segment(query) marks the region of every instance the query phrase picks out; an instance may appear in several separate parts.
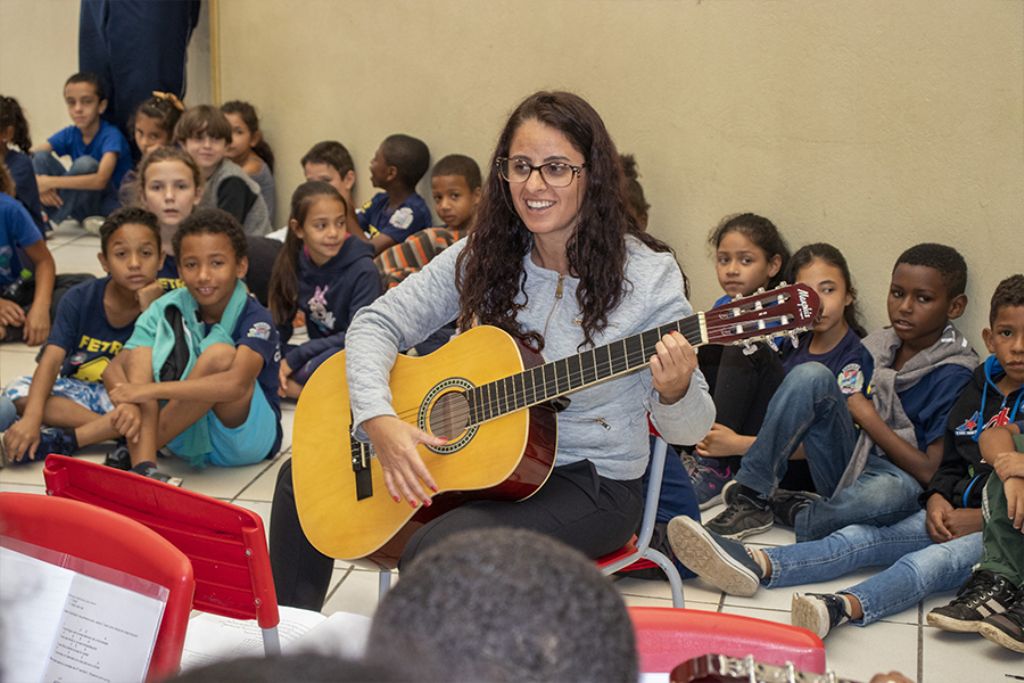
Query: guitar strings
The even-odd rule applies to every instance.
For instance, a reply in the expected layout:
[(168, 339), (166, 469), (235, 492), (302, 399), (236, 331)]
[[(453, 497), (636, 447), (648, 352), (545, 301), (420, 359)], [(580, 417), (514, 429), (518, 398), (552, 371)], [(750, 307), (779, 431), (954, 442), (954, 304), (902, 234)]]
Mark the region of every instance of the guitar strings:
[[(442, 425), (452, 429), (457, 425), (462, 425), (460, 431), (510, 412), (548, 401), (559, 396), (558, 385), (567, 381), (571, 384), (583, 381), (584, 376), (592, 370), (570, 372), (550, 379), (545, 378), (533, 388), (525, 388), (490, 397), (472, 406), (469, 399), (449, 411), (448, 415), (441, 420)], [(641, 349), (625, 350), (625, 369), (636, 370), (649, 363), (649, 357)], [(737, 323), (715, 325), (708, 329), (708, 341), (735, 336)], [(622, 361), (610, 359), (606, 362), (597, 362), (593, 371), (597, 374), (611, 373), (613, 365)], [(419, 407), (398, 413), (398, 418), (407, 422), (419, 414)], [(475, 405), (482, 414), (489, 411), (497, 413), (475, 422), (470, 419)], [(699, 330), (699, 320), (682, 327), (691, 332)], [(506, 377), (474, 388), (467, 393), (478, 391), (483, 387), (505, 381)], [(520, 374), (535, 372), (548, 363), (524, 371)], [(532, 393), (535, 401), (528, 401), (527, 396)], [(539, 393), (545, 398), (536, 398)]]

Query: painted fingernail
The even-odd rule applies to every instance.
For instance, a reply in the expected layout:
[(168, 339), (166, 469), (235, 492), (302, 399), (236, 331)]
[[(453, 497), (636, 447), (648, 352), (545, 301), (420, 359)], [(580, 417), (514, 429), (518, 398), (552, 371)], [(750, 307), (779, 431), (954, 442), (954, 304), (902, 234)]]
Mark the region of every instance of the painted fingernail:
[(400, 497), (396, 495), (393, 496), (393, 499), (395, 503), (400, 502)]

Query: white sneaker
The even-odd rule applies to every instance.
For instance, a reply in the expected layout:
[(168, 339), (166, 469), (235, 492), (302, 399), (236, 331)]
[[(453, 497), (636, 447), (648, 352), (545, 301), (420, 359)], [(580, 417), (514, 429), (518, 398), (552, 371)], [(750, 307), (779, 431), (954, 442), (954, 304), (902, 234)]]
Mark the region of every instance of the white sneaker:
[(82, 226), (87, 233), (99, 236), (100, 232), (100, 229), (106, 220), (106, 218), (102, 216), (90, 216), (85, 219)]
[(76, 219), (70, 218), (66, 218), (56, 225), (56, 231), (67, 232), (76, 232), (82, 230), (82, 223)]

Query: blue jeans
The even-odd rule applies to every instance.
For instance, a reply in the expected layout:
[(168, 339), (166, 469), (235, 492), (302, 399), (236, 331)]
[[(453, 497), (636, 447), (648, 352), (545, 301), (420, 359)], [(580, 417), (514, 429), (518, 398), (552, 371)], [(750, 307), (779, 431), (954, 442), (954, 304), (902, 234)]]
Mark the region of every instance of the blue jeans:
[[(102, 190), (79, 190), (59, 189), (58, 193), (64, 203), (57, 210), (47, 206), (47, 212), (51, 220), (58, 223), (68, 218), (72, 218), (80, 221), (89, 216), (105, 215), (117, 208), (116, 196), (107, 197), (112, 194), (109, 187)], [(91, 156), (85, 155), (75, 159), (70, 168), (66, 170), (59, 160), (51, 152), (37, 152), (33, 157), (33, 165), (36, 175), (62, 176), (67, 175), (86, 175), (98, 173), (99, 162)]]
[(836, 488), (851, 457), (858, 435), (848, 409), (846, 396), (841, 392), (831, 371), (823, 365), (812, 362), (799, 365), (789, 372), (770, 402), (764, 422), (755, 442), (743, 458), (735, 480), (766, 497), (773, 495), (787, 468), (790, 457), (802, 442), (815, 488), (824, 498), (804, 508), (796, 517), (795, 530), (798, 541), (819, 539), (838, 529), (857, 523), (892, 524), (920, 509), (916, 499), (922, 489), (911, 476), (889, 461), (876, 455), (870, 456), (864, 471), (854, 484), (836, 494)]
[(925, 510), (920, 511), (891, 526), (852, 525), (842, 529), (820, 540), (764, 549), (772, 568), (771, 577), (765, 582), (768, 587), (782, 587), (825, 581), (865, 567), (880, 566), (889, 567), (871, 578), (841, 592), (857, 597), (863, 609), (863, 619), (854, 623), (865, 625), (908, 608), (933, 593), (953, 589), (964, 583), (970, 574), (972, 566), (982, 559), (982, 533), (975, 533), (940, 544), (933, 544), (925, 528)]

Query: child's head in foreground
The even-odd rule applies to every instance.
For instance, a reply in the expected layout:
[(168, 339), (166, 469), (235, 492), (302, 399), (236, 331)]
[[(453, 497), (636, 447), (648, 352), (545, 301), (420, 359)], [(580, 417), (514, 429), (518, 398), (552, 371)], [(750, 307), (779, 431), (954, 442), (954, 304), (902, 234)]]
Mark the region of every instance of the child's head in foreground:
[(482, 195), (482, 178), (478, 164), (470, 157), (458, 154), (453, 154), (444, 157), (435, 164), (431, 173), (432, 195), (437, 215), (447, 228), (464, 232), (470, 228)]
[(373, 185), (387, 191), (402, 189), (411, 192), (429, 168), (430, 150), (423, 141), (405, 134), (395, 134), (387, 137), (380, 145), (370, 163), (370, 174)]
[(397, 652), (427, 658), (440, 656), (450, 681), (635, 681), (639, 675), (634, 633), (624, 602), (612, 584), (581, 553), (548, 536), (521, 529), (494, 528), (454, 534), (419, 554), (403, 571), (403, 578), (382, 600), (373, 621), (369, 650), (371, 657)]
[(100, 228), (101, 252), (98, 257), (103, 269), (117, 286), (129, 291), (137, 291), (155, 280), (162, 263), (160, 230), (156, 216), (147, 210), (136, 207), (123, 207), (109, 215)]
[(919, 351), (937, 342), (949, 321), (962, 315), (967, 305), (966, 288), (968, 268), (963, 256), (954, 248), (937, 243), (922, 243), (908, 249), (900, 255), (893, 269), (887, 303), (887, 310), (891, 327), (902, 342)]

